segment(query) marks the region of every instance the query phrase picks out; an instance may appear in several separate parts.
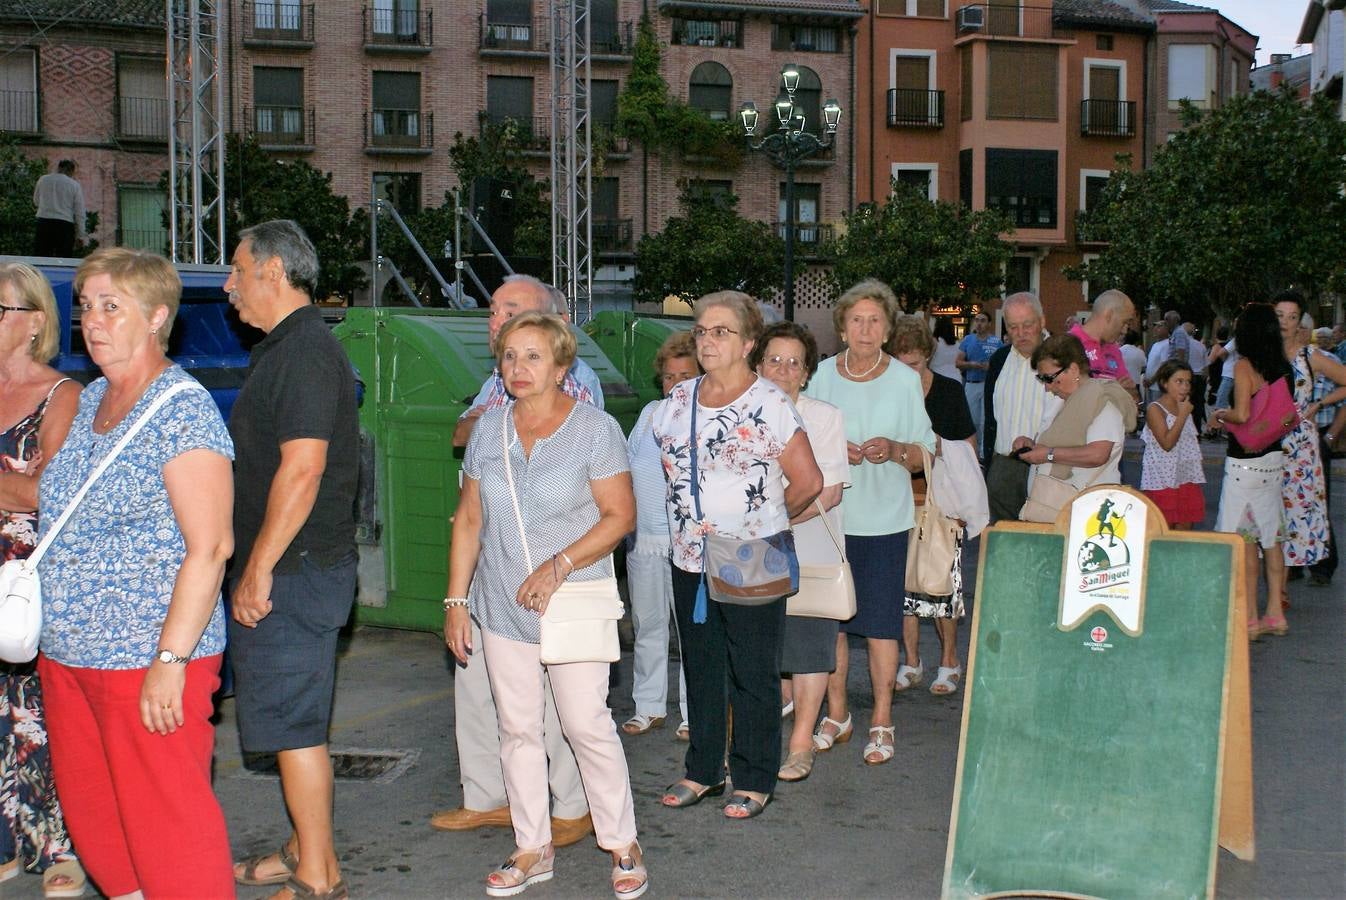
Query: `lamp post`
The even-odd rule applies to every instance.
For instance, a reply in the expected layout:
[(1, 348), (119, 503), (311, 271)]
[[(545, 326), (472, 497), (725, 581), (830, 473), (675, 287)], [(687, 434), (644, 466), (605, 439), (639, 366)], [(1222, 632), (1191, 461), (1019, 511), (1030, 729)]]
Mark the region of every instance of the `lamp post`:
[(795, 221), (794, 172), (799, 162), (831, 146), (842, 115), (842, 109), (835, 99), (829, 99), (823, 108), (824, 130), (821, 138), (805, 130), (806, 120), (804, 111), (795, 104), (795, 95), (799, 87), (801, 73), (793, 63), (782, 68), (781, 79), (783, 91), (773, 105), (779, 128), (754, 142), (759, 115), (754, 103), (749, 101), (742, 104), (738, 113), (749, 150), (765, 152), (774, 164), (784, 169), (786, 176), (786, 208), (784, 316), (787, 321), (794, 319), (794, 267)]

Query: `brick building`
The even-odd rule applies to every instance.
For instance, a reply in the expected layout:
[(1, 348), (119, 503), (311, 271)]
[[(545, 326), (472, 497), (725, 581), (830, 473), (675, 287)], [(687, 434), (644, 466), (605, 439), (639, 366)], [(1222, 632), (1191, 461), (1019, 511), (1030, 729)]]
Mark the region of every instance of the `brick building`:
[(85, 195), (86, 209), (99, 214), (99, 226), (91, 236), (104, 244), (120, 243), (165, 251), (168, 237), (161, 216), (166, 200), (156, 184), (167, 167), (168, 105), (166, 101), (164, 7), (161, 0), (94, 0), (74, 5), (54, 0), (32, 0), (24, 3), (0, 2), (0, 132), (18, 139), (26, 155), (46, 157), (51, 172), (59, 159), (74, 159)]

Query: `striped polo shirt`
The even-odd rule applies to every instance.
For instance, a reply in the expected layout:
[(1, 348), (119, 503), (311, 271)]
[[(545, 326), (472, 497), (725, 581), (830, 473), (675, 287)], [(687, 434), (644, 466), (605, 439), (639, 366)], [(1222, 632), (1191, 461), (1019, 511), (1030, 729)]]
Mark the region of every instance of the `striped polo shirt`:
[(995, 384), (993, 406), (996, 418), (996, 437), (994, 450), (997, 454), (1009, 455), (1015, 438), (1022, 436), (1035, 438), (1047, 421), (1054, 417), (1062, 402), (1046, 390), (1035, 378), (1036, 373), (1028, 357), (1023, 356), (1015, 349), (1011, 349)]

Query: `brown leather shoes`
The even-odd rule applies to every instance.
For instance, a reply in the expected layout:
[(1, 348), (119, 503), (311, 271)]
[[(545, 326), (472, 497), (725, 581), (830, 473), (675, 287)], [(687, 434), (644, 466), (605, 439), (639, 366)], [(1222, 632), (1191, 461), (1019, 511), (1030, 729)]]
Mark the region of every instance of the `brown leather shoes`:
[(565, 847), (579, 842), (594, 831), (591, 816), (587, 814), (579, 818), (567, 819), (552, 816), (551, 821), (552, 842), (555, 847)]
[(437, 812), (430, 819), (431, 828), (443, 831), (466, 831), (484, 827), (511, 827), (510, 809), (507, 805), (487, 811), (472, 810), (462, 807), (456, 809)]

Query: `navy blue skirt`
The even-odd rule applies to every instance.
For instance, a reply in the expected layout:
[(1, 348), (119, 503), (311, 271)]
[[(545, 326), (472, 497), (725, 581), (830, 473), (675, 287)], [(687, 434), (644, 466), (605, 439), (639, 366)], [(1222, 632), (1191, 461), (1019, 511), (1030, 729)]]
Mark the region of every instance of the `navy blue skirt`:
[(853, 618), (841, 624), (841, 629), (849, 634), (878, 639), (899, 639), (901, 635), (903, 607), (905, 592), (905, 568), (909, 530), (897, 533), (877, 536), (845, 536), (846, 549), (856, 589), (857, 613)]

